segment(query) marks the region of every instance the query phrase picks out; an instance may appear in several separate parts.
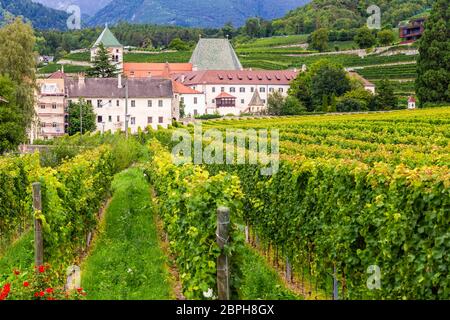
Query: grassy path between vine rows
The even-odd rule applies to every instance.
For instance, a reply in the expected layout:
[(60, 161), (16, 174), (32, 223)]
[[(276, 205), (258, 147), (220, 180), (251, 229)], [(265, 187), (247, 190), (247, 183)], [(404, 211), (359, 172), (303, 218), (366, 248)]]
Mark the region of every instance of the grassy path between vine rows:
[(23, 270), (27, 268), (33, 264), (34, 258), (34, 252), (33, 239), (34, 234), (31, 229), (23, 235), (16, 241), (12, 245), (7, 248), (2, 256), (0, 256), (0, 278), (9, 276), (15, 269), (19, 270)]
[(116, 175), (112, 184), (113, 197), (110, 204), (106, 210), (105, 215), (89, 256), (85, 260), (82, 266), (82, 286), (88, 293), (88, 299), (127, 300), (173, 299), (174, 297), (171, 281), (167, 266), (167, 259), (159, 244), (156, 226), (154, 219), (149, 190), (149, 186), (144, 177), (142, 171), (136, 168), (131, 168)]

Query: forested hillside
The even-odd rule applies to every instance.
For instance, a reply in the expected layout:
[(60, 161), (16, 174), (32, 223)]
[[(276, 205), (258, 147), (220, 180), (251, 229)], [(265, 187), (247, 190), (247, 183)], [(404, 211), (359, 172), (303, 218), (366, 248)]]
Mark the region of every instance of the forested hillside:
[(274, 26), (280, 30), (291, 34), (298, 33), (309, 33), (319, 28), (342, 29), (348, 29), (360, 27), (366, 20), (368, 16), (366, 10), (370, 5), (375, 4), (379, 6), (381, 10), (382, 25), (390, 24), (395, 27), (399, 22), (427, 9), (436, 1), (434, 0), (336, 0), (313, 0), (312, 2), (304, 6), (291, 11), (283, 18), (274, 21)]
[(35, 3), (30, 0), (0, 0), (0, 24), (4, 23), (7, 18), (13, 16), (23, 16), (26, 20), (31, 21), (34, 28), (41, 29), (57, 29), (62, 30), (66, 29), (66, 21), (69, 16), (65, 12), (49, 8), (37, 3)]
[(112, 2), (96, 14), (93, 18), (89, 20), (89, 25), (101, 25), (105, 23), (116, 23), (119, 21), (125, 21), (135, 23), (170, 24), (170, 25), (204, 27), (220, 27), (228, 22), (232, 22), (236, 26), (242, 26), (247, 18), (257, 16), (267, 19), (273, 19), (284, 15), (287, 11), (309, 2), (306, 0), (247, 0), (243, 1), (237, 0), (127, 0), (117, 0)]

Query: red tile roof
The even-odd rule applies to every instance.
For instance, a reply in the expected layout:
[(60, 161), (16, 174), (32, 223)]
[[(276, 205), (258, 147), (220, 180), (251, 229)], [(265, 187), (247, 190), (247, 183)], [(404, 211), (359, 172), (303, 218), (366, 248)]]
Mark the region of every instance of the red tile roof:
[(416, 100), (415, 97), (410, 96), (408, 100), (408, 102), (414, 102), (415, 104)]
[(58, 72), (55, 72), (48, 77), (48, 79), (65, 79), (67, 77), (65, 73), (61, 71), (56, 71)]
[(181, 94), (200, 94), (202, 93), (198, 91), (184, 85), (178, 82), (172, 80), (173, 91), (176, 93)]
[(168, 77), (175, 73), (188, 72), (192, 71), (192, 63), (124, 63), (123, 68), (125, 75), (129, 77), (135, 77), (137, 78), (153, 76), (163, 76)]
[(236, 97), (232, 95), (225, 92), (221, 92), (216, 98), (216, 99), (227, 98), (231, 98), (236, 99)]
[(232, 84), (239, 85), (237, 84), (272, 85), (289, 85), (290, 82), (295, 79), (298, 73), (297, 71), (287, 70), (211, 70), (205, 71), (196, 71), (176, 74), (172, 76), (173, 79), (189, 86), (199, 84)]

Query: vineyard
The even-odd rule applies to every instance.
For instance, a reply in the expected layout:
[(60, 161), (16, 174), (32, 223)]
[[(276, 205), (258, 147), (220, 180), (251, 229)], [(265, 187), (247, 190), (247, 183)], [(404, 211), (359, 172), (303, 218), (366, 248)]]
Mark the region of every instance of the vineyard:
[[(237, 138), (249, 130), (279, 130), (280, 170), (271, 176), (261, 175), (262, 164), (174, 164), (171, 151), (177, 141), (171, 141), (175, 128), (141, 131), (127, 139), (120, 133), (74, 135), (51, 142), (46, 153), (0, 157), (0, 295), (9, 299), (39, 299), (61, 297), (54, 292), (65, 284), (65, 268), (74, 264), (82, 268), (81, 286), (71, 298), (79, 299), (217, 299), (219, 256), (226, 255), (230, 262), (230, 298), (239, 299), (448, 299), (450, 295), (450, 242), (448, 230), (450, 207), (450, 107), (442, 108), (379, 113), (269, 118), (225, 119), (202, 121), (202, 131), (224, 132), (235, 130)], [(45, 264), (33, 279), (29, 279), (34, 262), (33, 219), (42, 220)], [(222, 250), (216, 241), (216, 212), (220, 206), (228, 208), (230, 215), (229, 241)], [(33, 210), (32, 182), (40, 182), (42, 190), (42, 211)], [(367, 286), (374, 270), (379, 270), (381, 279), (378, 288)], [(183, 133), (193, 134), (195, 127), (182, 125)], [(211, 143), (207, 139), (203, 141), (205, 151)], [(226, 140), (223, 147), (226, 151), (231, 141)]]

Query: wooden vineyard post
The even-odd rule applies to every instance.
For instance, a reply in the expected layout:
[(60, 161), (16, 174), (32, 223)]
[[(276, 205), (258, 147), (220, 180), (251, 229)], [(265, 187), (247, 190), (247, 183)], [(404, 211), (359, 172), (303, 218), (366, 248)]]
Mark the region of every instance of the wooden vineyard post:
[(289, 284), (290, 283), (292, 282), (292, 268), (288, 257), (286, 257), (286, 280), (287, 280)]
[(42, 225), (42, 220), (38, 217), (36, 217), (36, 213), (41, 214), (42, 209), (41, 186), (40, 182), (36, 182), (32, 184), (33, 194), (33, 205), (35, 216), (34, 220), (35, 248), (35, 264), (37, 267), (43, 265), (43, 246)]
[(224, 207), (219, 207), (217, 210), (217, 225), (216, 240), (221, 250), (221, 254), (217, 259), (217, 275), (218, 297), (219, 300), (230, 300), (229, 273), (229, 261), (227, 256), (224, 252), (224, 246), (228, 243), (229, 235), (230, 216), (230, 212), (228, 208)]
[(338, 283), (337, 278), (336, 267), (334, 264), (333, 275), (333, 300), (338, 300)]

